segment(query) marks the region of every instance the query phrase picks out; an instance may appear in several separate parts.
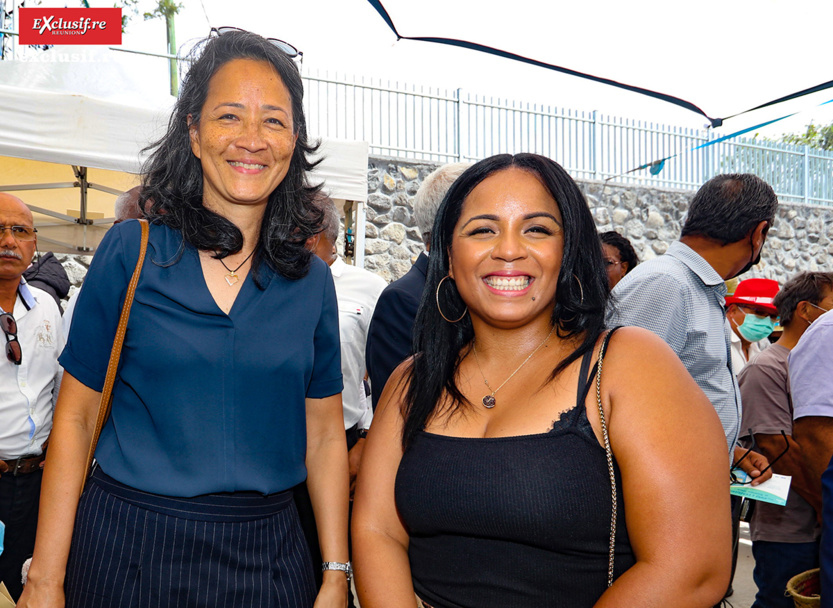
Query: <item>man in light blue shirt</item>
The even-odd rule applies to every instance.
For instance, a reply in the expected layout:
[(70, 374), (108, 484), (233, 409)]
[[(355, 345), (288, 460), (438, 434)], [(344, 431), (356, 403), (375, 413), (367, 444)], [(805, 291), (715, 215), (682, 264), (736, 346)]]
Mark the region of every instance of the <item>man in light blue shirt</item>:
[[(745, 451), (737, 445), (741, 415), (741, 399), (731, 360), (730, 343), (731, 331), (725, 311), (726, 280), (743, 274), (760, 261), (762, 249), (777, 208), (777, 196), (768, 184), (752, 174), (726, 174), (716, 176), (704, 184), (691, 200), (680, 240), (672, 244), (664, 255), (639, 265), (615, 286), (608, 325), (632, 325), (646, 328), (664, 339), (674, 351), (715, 408), (725, 432), (730, 462), (735, 462), (759, 484), (772, 475), (771, 470), (762, 475), (769, 462), (764, 456), (751, 451), (743, 458)], [(734, 564), (737, 553), (739, 503), (733, 503), (733, 526)]]
[[(830, 599), (833, 595), (833, 458), (833, 366), (833, 312), (827, 311), (814, 320), (790, 354), (789, 361), (790, 384), (794, 408), (794, 438), (801, 448), (802, 455), (812, 477), (822, 488), (823, 522), (820, 562), (823, 606), (833, 605)], [(828, 309), (818, 306), (821, 312)]]
[[(653, 331), (669, 344), (714, 406), (725, 432), (729, 454), (734, 452), (739, 433), (741, 411), (740, 396), (736, 379), (731, 367), (730, 330), (725, 314), (725, 280), (742, 274), (758, 262), (777, 207), (777, 198), (771, 187), (758, 177), (750, 174), (718, 175), (704, 184), (692, 198), (680, 240), (672, 244), (664, 255), (639, 265), (619, 282), (613, 291), (614, 301), (608, 316), (609, 325), (635, 325)], [(746, 457), (744, 465), (753, 459)]]

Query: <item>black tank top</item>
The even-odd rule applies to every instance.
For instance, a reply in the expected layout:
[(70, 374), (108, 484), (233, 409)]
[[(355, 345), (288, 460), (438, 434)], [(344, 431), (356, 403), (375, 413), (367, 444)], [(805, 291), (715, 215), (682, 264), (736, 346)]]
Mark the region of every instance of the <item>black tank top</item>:
[[(594, 376), (585, 385), (592, 351), (582, 361), (576, 407), (564, 413), (549, 432), (535, 435), (493, 438), (456, 438), (420, 432), (401, 458), (395, 485), (396, 505), (410, 535), (409, 557), (415, 590), (420, 597), (435, 608), (560, 608), (590, 608), (607, 588), (611, 509), (611, 491), (606, 456), (588, 421), (584, 401)], [(618, 504), (618, 519), (614, 577), (618, 577), (636, 562), (627, 535), (619, 469), (614, 463)]]

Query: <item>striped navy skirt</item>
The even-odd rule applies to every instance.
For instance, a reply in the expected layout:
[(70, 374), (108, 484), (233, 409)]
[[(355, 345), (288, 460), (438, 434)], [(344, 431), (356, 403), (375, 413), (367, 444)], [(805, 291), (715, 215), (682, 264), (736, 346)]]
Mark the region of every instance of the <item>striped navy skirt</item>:
[(67, 570), (66, 608), (213, 608), (245, 606), (249, 608), (312, 608), (316, 594), (311, 559), (299, 525), (291, 491), (264, 497), (255, 493), (209, 495), (185, 499), (165, 497), (143, 492), (121, 484), (97, 469), (89, 481), (79, 504)]

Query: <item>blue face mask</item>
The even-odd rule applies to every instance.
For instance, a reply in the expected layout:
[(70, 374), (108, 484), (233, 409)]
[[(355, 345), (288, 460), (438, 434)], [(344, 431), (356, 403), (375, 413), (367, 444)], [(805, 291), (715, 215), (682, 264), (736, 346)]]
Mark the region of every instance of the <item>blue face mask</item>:
[(3, 543), (4, 537), (4, 529), (5, 527), (2, 521), (0, 521), (0, 556), (3, 552), (4, 547)]
[(761, 318), (753, 314), (745, 313), (745, 317), (743, 323), (738, 328), (739, 333), (749, 342), (756, 342), (765, 339), (774, 331), (775, 324), (769, 316)]

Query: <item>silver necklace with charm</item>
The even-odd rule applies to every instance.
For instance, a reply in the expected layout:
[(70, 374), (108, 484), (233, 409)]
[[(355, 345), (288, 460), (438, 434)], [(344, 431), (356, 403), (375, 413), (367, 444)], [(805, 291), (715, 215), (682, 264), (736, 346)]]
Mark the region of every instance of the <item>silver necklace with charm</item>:
[(234, 285), (239, 281), (239, 277), (236, 273), (252, 256), (254, 252), (254, 248), (247, 257), (236, 268), (232, 270), (227, 266), (222, 258), (219, 258), (219, 260), (223, 266), (228, 272), (226, 273), (224, 277), (227, 283), (230, 287)]
[(482, 405), (488, 409), (495, 408), (496, 402), (495, 395), (523, 366), (544, 346), (551, 336), (555, 328), (554, 325), (550, 332), (544, 340), (539, 345), (512, 373), (501, 385), (493, 390), (484, 374), (478, 358), (476, 347), (476, 342), (473, 342), (473, 349), (477, 365), (486, 386), (491, 393), (486, 395), (482, 399)]

